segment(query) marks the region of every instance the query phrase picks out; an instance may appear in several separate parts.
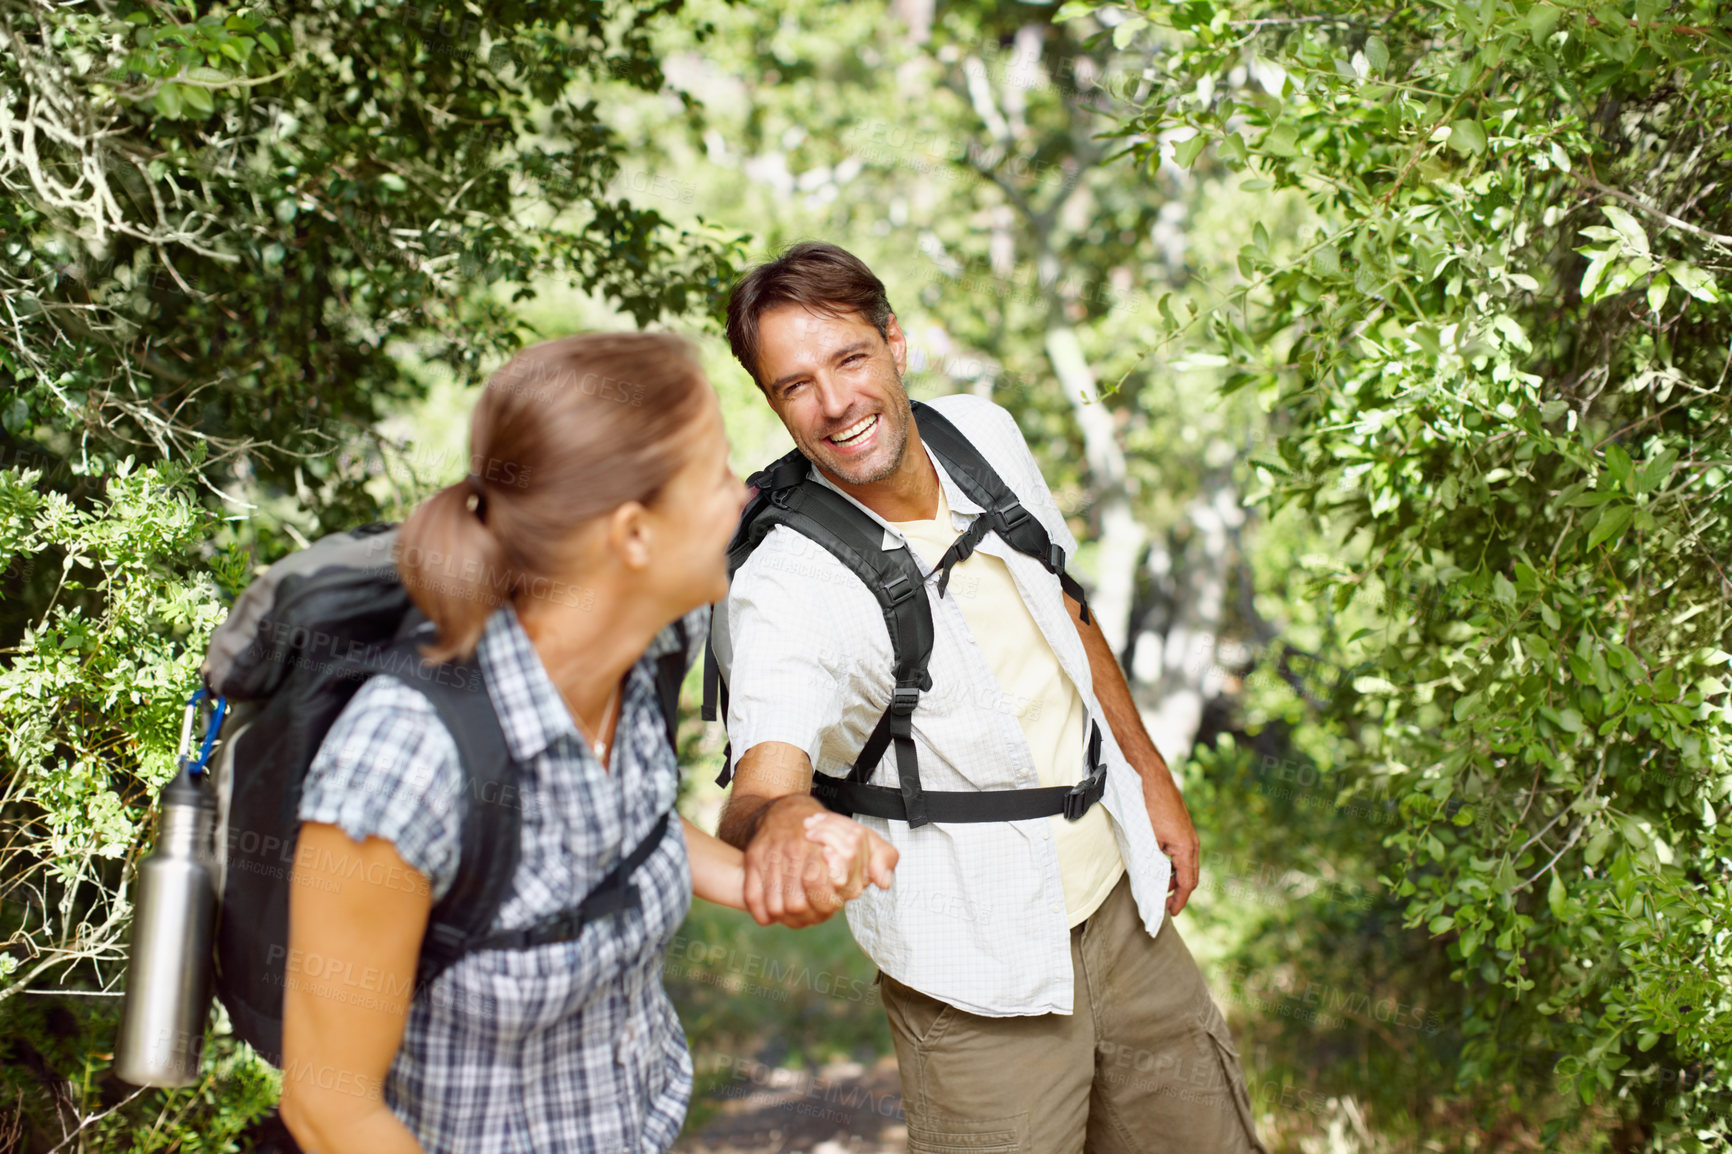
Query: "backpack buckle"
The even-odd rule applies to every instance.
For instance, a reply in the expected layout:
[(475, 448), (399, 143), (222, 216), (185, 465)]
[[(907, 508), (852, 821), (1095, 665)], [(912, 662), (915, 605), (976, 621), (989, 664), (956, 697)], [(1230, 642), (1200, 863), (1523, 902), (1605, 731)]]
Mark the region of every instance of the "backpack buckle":
[(1092, 803), (1088, 788), (1091, 783), (1088, 778), (1074, 785), (1065, 795), (1063, 811), (1063, 815), (1068, 822), (1076, 822), (1084, 816)]
[(1057, 574), (1065, 571), (1066, 558), (1064, 549), (1056, 543), (1049, 543), (1047, 565), (1049, 572)]
[(426, 936), (429, 940), (430, 949), (425, 952), (451, 957), (461, 954), (468, 940), (468, 935), (461, 929), (448, 923), (436, 922), (429, 925)]
[(919, 688), (912, 686), (898, 686), (893, 689), (891, 711), (897, 715), (906, 716), (911, 715), (916, 707), (920, 692)]
[(897, 606), (914, 595), (915, 590), (913, 585), (905, 576), (898, 574), (883, 585), (884, 590), (892, 607)]
[(1006, 531), (1014, 531), (1033, 517), (1020, 502), (1014, 502), (1009, 505), (997, 511), (999, 520)]

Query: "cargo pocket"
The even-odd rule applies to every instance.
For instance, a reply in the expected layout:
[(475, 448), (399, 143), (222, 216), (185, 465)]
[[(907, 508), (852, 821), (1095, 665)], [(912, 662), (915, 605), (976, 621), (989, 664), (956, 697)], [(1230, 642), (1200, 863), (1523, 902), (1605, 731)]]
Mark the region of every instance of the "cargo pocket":
[(1252, 1107), (1240, 1057), (1231, 1039), (1231, 1035), (1224, 1017), (1216, 1009), (1205, 1028), (1220, 1067), (1222, 1078), (1229, 1088), (1229, 1094), (1241, 1123), (1248, 1149), (1256, 1154), (1269, 1154), (1257, 1137)]
[(1014, 1127), (1009, 1129), (969, 1131), (965, 1132), (932, 1130), (912, 1125), (908, 1127), (908, 1154), (1022, 1154), (1023, 1148), (1020, 1133), (1025, 1127), (1027, 1115), (1020, 1115), (1013, 1119), (1005, 1119), (1003, 1123)]
[(959, 1012), (955, 1007), (907, 986), (887, 974), (882, 974), (880, 996), (894, 1032), (900, 1033), (920, 1049), (926, 1049), (936, 1042)]

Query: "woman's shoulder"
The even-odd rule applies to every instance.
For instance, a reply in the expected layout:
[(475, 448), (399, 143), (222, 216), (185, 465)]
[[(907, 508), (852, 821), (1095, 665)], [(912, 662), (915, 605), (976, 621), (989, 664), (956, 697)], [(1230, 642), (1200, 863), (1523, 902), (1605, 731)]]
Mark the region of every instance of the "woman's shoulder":
[(457, 747), (432, 702), (423, 694), (393, 676), (380, 675), (365, 682), (332, 724), (314, 761), (313, 769), (329, 772), (360, 767), (376, 775), (399, 765), (437, 768), (447, 763), (457, 769)]
[(333, 724), (309, 767), (298, 811), (299, 820), (339, 825), (356, 842), (375, 835), (393, 843), (402, 858), (432, 880), (434, 896), (441, 897), (454, 875), (460, 844), (463, 776), (456, 745), (431, 702), (421, 693), (391, 676), (375, 676), (361, 687)]

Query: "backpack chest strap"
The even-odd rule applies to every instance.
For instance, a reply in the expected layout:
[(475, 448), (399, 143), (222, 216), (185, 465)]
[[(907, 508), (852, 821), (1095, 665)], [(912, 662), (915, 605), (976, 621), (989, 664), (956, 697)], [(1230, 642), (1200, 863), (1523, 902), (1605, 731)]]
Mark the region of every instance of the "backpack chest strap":
[(667, 834), (672, 815), (664, 813), (634, 849), (611, 869), (576, 908), (555, 914), (524, 928), (498, 931), (466, 941), (464, 952), (487, 949), (527, 949), (546, 944), (576, 940), (587, 925), (604, 917), (642, 908), (641, 893), (631, 877), (657, 850)]

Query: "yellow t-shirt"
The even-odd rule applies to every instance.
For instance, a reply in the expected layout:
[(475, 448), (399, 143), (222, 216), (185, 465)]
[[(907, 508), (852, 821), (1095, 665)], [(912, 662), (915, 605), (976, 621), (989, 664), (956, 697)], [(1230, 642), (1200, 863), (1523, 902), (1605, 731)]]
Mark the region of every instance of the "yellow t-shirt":
[[(1014, 707), (1042, 786), (1072, 786), (1084, 777), (1086, 714), (1080, 693), (1065, 672), (1020, 595), (1005, 560), (977, 550), (953, 569), (945, 596), (954, 597), (1001, 690)], [(1076, 823), (1057, 815), (1049, 819), (1058, 854), (1069, 925), (1074, 927), (1095, 911), (1109, 894), (1123, 872), (1122, 861), (1105, 807), (1097, 803)], [(934, 520), (894, 523), (920, 555), (933, 568), (957, 536), (942, 487)], [(928, 596), (936, 596), (936, 584), (928, 584)]]

